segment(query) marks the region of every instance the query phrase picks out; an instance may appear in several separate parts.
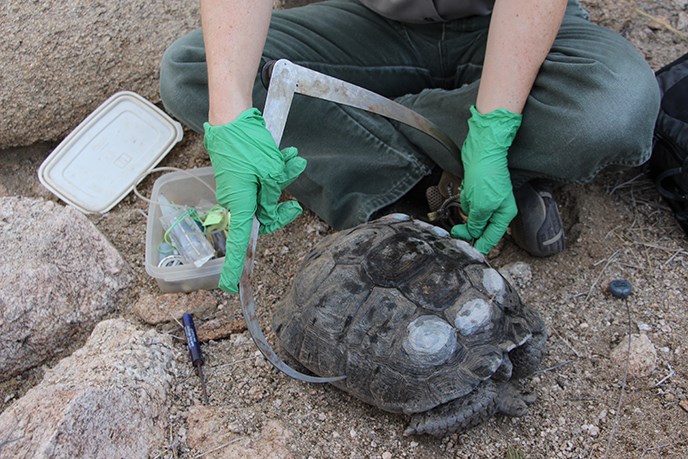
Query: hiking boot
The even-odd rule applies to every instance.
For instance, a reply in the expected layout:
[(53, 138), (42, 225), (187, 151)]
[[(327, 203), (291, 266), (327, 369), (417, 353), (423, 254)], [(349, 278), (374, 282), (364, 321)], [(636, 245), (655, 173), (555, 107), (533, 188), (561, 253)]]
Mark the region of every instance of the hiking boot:
[(442, 172), (439, 184), (431, 186), (426, 189), (426, 197), (430, 211), (427, 215), (430, 222), (436, 225), (441, 226), (450, 231), (453, 226), (461, 223), (465, 220), (462, 217), (460, 207), (460, 188), (461, 180), (457, 177), (447, 172)]
[(517, 245), (533, 256), (540, 257), (547, 257), (561, 252), (566, 248), (563, 225), (557, 205), (551, 190), (547, 185), (540, 181), (530, 181), (513, 192), (519, 212), (510, 225), (512, 238)]

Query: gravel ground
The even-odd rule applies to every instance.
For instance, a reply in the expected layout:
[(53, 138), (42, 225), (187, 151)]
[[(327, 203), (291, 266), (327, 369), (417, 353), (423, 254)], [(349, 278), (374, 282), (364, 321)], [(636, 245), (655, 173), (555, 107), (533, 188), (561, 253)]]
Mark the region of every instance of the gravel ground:
[[(408, 418), (379, 411), (330, 386), (302, 384), (274, 371), (261, 356), (245, 331), (204, 343), (210, 407), (202, 407), (199, 382), (190, 365), (180, 329), (174, 321), (158, 327), (179, 337), (178, 356), (180, 369), (173, 394), (168, 443), (153, 454), (157, 457), (219, 457), (264, 456), (381, 458), (404, 457), (478, 457), (485, 458), (556, 457), (573, 458), (688, 457), (688, 374), (685, 306), (688, 302), (688, 241), (640, 168), (602, 174), (592, 185), (566, 185), (558, 191), (570, 243), (567, 252), (546, 260), (531, 258), (506, 239), (500, 254), (490, 261), (496, 268), (519, 260), (530, 264), (533, 278), (518, 289), (524, 301), (541, 313), (550, 330), (549, 349), (542, 370), (525, 384), (539, 396), (527, 417), (517, 418), (497, 417), (459, 436), (409, 438), (401, 436)], [(688, 1), (585, 1), (593, 20), (624, 34), (645, 56), (655, 70), (687, 52)], [(272, 310), (287, 290), (303, 255), (330, 229), (307, 211), (296, 222), (276, 234), (260, 237), (254, 289), (261, 323), (270, 342), (276, 343), (268, 325)], [(141, 294), (160, 292), (144, 268), (146, 204), (131, 195), (107, 215), (91, 219), (121, 252), (137, 274), (136, 287), (131, 293), (131, 305)], [(0, 169), (1, 184), (9, 194), (48, 197), (35, 183), (35, 170), (54, 145), (42, 145), (20, 152), (5, 152)], [(656, 369), (647, 375), (624, 377), (625, 362), (614, 362), (609, 355), (628, 333), (645, 334), (657, 350)], [(162, 164), (184, 169), (209, 165), (199, 135), (188, 133)], [(213, 320), (241, 320), (238, 298), (213, 290), (212, 303), (195, 317), (198, 328)], [(5, 406), (38, 380), (43, 370), (38, 369), (0, 387)], [(608, 282), (623, 277), (634, 283), (634, 294), (624, 302), (605, 293)], [(149, 194), (155, 177), (146, 178), (139, 190)], [(129, 306), (120, 315), (136, 319)], [(208, 419), (219, 425), (213, 432)]]

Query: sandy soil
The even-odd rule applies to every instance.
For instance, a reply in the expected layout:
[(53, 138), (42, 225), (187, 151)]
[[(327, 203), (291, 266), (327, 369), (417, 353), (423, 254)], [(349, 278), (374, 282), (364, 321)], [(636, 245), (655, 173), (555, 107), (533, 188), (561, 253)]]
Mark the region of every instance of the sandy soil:
[[(524, 301), (541, 312), (550, 330), (549, 350), (542, 370), (527, 382), (527, 387), (537, 393), (539, 399), (525, 418), (497, 417), (467, 433), (440, 438), (403, 438), (406, 417), (386, 414), (328, 386), (305, 385), (278, 373), (265, 363), (245, 332), (204, 344), (211, 409), (223, 415), (229, 430), (246, 445), (261, 443), (261, 430), (272, 420), (280, 420), (287, 434), (282, 441), (295, 457), (453, 457), (516, 458), (520, 457), (631, 458), (688, 457), (688, 365), (684, 356), (688, 351), (686, 306), (688, 302), (688, 241), (641, 169), (605, 173), (589, 186), (566, 185), (558, 193), (569, 234), (569, 249), (563, 254), (546, 260), (531, 258), (506, 239), (501, 255), (490, 261), (497, 267), (523, 260), (532, 267), (533, 279), (519, 290)], [(620, 32), (639, 48), (655, 71), (687, 51), (688, 0), (638, 1), (587, 0), (593, 20)], [(269, 341), (276, 342), (269, 330), (269, 315), (288, 287), (303, 255), (330, 229), (307, 211), (285, 230), (260, 238), (254, 287), (260, 318)], [(91, 220), (113, 242), (138, 276), (130, 297), (132, 304), (143, 293), (159, 293), (156, 283), (144, 270), (145, 229), (147, 204), (131, 195), (108, 214)], [(220, 437), (190, 447), (189, 411), (201, 401), (198, 381), (188, 362), (184, 341), (179, 339), (178, 356), (180, 369), (172, 396), (169, 441), (154, 454), (161, 457), (222, 457), (233, 445), (208, 452), (224, 443)], [(36, 185), (35, 171), (54, 145), (42, 145), (18, 152), (6, 152), (0, 165), (1, 182), (8, 194), (50, 197)], [(645, 333), (657, 349), (657, 368), (648, 376), (624, 378), (624, 366), (613, 363), (609, 354), (628, 333)], [(162, 164), (185, 169), (209, 165), (199, 136), (189, 132)], [(241, 320), (238, 298), (213, 290), (214, 303), (196, 316), (197, 326), (213, 319)], [(0, 400), (5, 406), (39, 380), (41, 368), (0, 387)], [(634, 284), (634, 294), (624, 302), (605, 293), (610, 279), (625, 278)], [(179, 327), (173, 322), (159, 327), (181, 337)], [(156, 176), (148, 177), (139, 188), (148, 194)], [(137, 320), (128, 306), (120, 314)]]

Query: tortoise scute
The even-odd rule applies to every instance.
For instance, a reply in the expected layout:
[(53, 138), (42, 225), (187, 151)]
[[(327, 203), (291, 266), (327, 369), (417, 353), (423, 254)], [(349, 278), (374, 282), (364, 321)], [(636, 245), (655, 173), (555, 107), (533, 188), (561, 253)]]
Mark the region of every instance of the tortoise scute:
[[(373, 372), (368, 375), (366, 379), (358, 379), (370, 388), (360, 394), (354, 391), (348, 390), (352, 394), (369, 403), (389, 412), (410, 414), (422, 412), (470, 393), (482, 380), (472, 374), (466, 373), (461, 377), (462, 370), (453, 373), (439, 372), (429, 382), (427, 378), (419, 378), (408, 375), (406, 369), (385, 365), (378, 365)], [(408, 379), (408, 383), (400, 383)]]
[(368, 257), (371, 249), (379, 246), (379, 240), (394, 233), (391, 227), (379, 227), (360, 228), (357, 230), (351, 230), (337, 238), (331, 243), (327, 249), (337, 264), (359, 264), (361, 259)]
[(320, 287), (308, 298), (303, 298), (300, 309), (303, 325), (307, 327), (316, 329), (318, 333), (335, 342), (341, 338), (361, 306), (370, 294), (371, 285), (366, 282), (365, 276), (361, 275), (360, 268), (353, 266), (336, 266)]
[(453, 239), (452, 242), (454, 246), (468, 257), (475, 262), (485, 262), (485, 256), (477, 250), (471, 245), (467, 242), (459, 239)]
[(424, 222), (415, 219), (414, 224), (423, 230), (428, 231), (436, 236), (441, 238), (445, 238), (449, 239), (451, 236), (449, 232), (443, 228)]
[(493, 297), (496, 301), (501, 303), (503, 301), (506, 291), (506, 282), (499, 272), (492, 268), (483, 269), (483, 275), (482, 282), (483, 286), (489, 295)]
[(389, 355), (390, 350), (397, 336), (404, 336), (404, 330), (398, 329), (398, 324), (408, 322), (416, 313), (416, 306), (396, 290), (378, 287), (374, 287), (367, 298), (362, 304), (352, 321), (344, 338), (347, 341), (341, 344), (349, 349), (364, 349), (375, 357), (384, 358)]
[(435, 311), (441, 311), (445, 309), (447, 304), (453, 303), (461, 294), (466, 289), (470, 287), (460, 270), (447, 269), (443, 267), (435, 260), (430, 260), (415, 276), (406, 280), (398, 283), (397, 288), (412, 301), (418, 305), (424, 308)]
[(317, 290), (330, 274), (335, 267), (335, 261), (329, 254), (324, 253), (319, 256), (307, 261), (297, 277), (294, 280), (294, 288), (292, 289), (295, 295), (295, 300), (297, 304), (302, 304), (309, 301), (314, 295)]
[(422, 366), (436, 366), (444, 363), (450, 359), (454, 353), (457, 346), (456, 331), (450, 324), (438, 317), (433, 315), (425, 315), (419, 317), (410, 323), (407, 328), (407, 336), (403, 343), (403, 347), (412, 362), (417, 365)]
[(383, 216), (376, 220), (376, 223), (394, 223), (411, 221), (411, 217), (409, 215), (401, 213), (394, 213)]
[(376, 285), (391, 287), (396, 287), (400, 282), (407, 281), (423, 270), (426, 265), (432, 261), (433, 249), (427, 242), (418, 238), (409, 237), (402, 233), (396, 233), (387, 238), (379, 240), (377, 245), (371, 249), (364, 261), (364, 269)]
[(471, 335), (481, 331), (487, 331), (493, 327), (492, 317), (493, 315), (493, 306), (487, 301), (480, 298), (475, 298), (465, 303), (459, 311), (454, 320), (454, 324), (461, 334), (465, 336)]
[(319, 375), (327, 374), (329, 376), (333, 376), (346, 374), (345, 355), (343, 350), (335, 347), (331, 347), (327, 339), (311, 327), (306, 329), (303, 336), (303, 340), (297, 354), (291, 354), (296, 356), (297, 360), (310, 370)]
[(464, 362), (464, 367), (471, 373), (481, 380), (488, 378), (494, 374), (501, 364), (503, 357), (503, 352), (495, 346), (487, 344), (488, 345), (477, 346), (471, 349)]
[(512, 376), (513, 370), (513, 364), (511, 360), (509, 355), (504, 355), (501, 363), (491, 378), (492, 379), (498, 382), (505, 382), (510, 380)]

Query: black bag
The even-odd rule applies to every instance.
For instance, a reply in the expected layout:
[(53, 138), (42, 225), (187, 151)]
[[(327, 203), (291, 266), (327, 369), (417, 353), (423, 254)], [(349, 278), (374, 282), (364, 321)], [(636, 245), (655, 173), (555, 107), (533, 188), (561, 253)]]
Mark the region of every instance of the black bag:
[(649, 162), (649, 171), (655, 182), (659, 193), (668, 202), (681, 226), (688, 236), (688, 53), (655, 73), (661, 92), (661, 105), (655, 128), (653, 143), (653, 152)]

